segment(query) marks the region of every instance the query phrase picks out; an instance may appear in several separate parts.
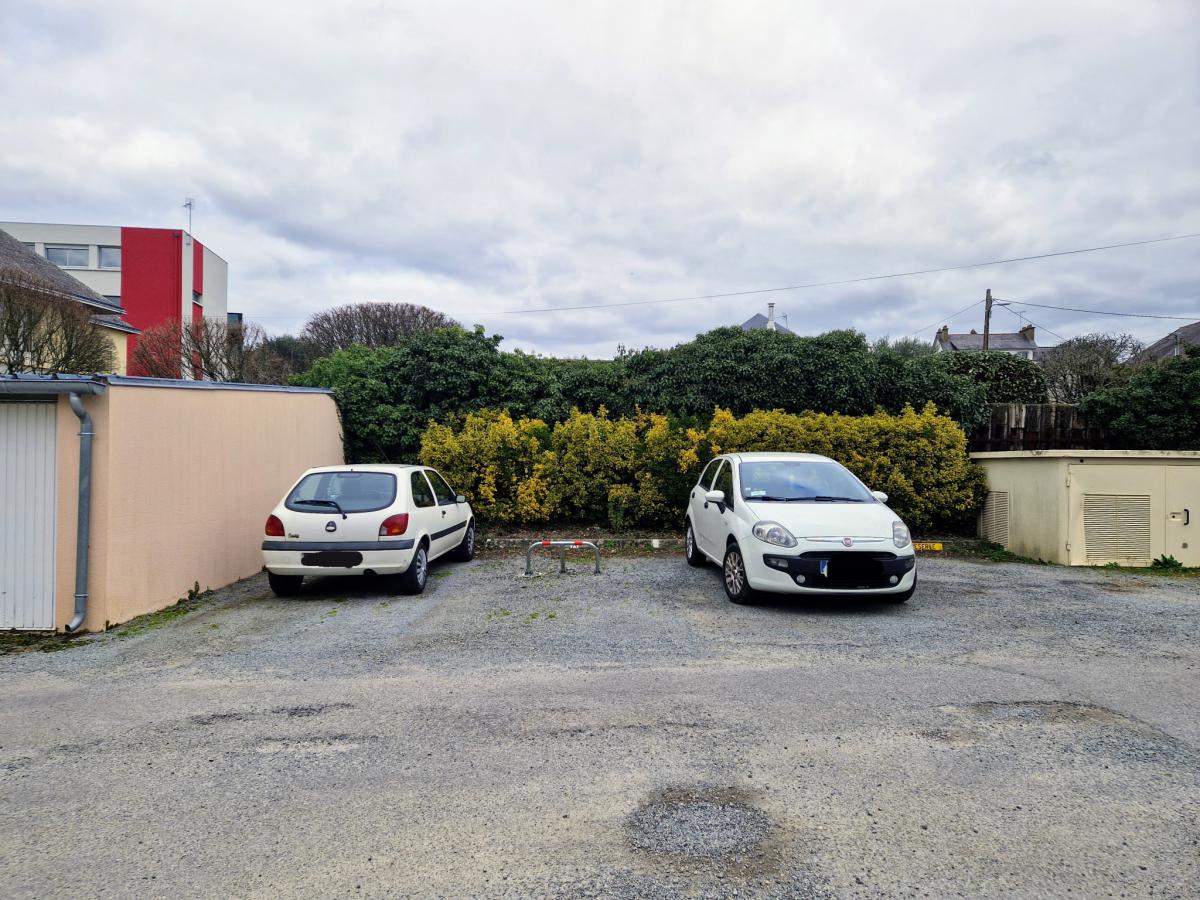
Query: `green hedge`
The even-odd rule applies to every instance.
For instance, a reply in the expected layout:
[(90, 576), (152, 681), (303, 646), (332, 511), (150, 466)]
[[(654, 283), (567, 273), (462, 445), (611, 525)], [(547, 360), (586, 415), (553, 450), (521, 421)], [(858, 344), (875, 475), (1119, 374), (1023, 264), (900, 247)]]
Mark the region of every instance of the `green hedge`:
[(503, 525), (538, 524), (553, 520), (605, 523), (617, 528), (635, 525), (677, 527), (683, 518), (688, 492), (704, 463), (722, 452), (764, 450), (820, 453), (842, 462), (871, 488), (888, 492), (892, 508), (916, 530), (966, 528), (971, 526), (986, 489), (982, 471), (967, 458), (965, 434), (957, 424), (930, 405), (918, 413), (910, 407), (895, 415), (884, 412), (863, 416), (755, 411), (740, 417), (719, 408), (705, 426), (693, 427), (654, 413), (613, 418), (602, 408), (594, 414), (575, 411), (551, 429), (540, 419), (513, 419), (507, 412), (485, 411), (467, 414), (455, 425), (432, 423), (421, 439), (421, 461), (441, 469), (454, 487), (469, 497), (481, 521)]

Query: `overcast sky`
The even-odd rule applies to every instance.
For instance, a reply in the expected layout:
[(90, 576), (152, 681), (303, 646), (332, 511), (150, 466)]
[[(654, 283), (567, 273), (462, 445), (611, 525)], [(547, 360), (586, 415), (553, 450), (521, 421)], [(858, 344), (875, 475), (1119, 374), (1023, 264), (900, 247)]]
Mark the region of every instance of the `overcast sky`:
[[(1200, 231), (1200, 3), (1190, 0), (931, 2), (486, 2), (83, 2), (0, 0), (0, 219), (177, 227), (185, 225), (184, 196), (196, 198), (194, 234), (230, 263), (230, 306), (275, 332), (297, 331), (312, 311), (351, 300), (403, 300), (424, 304), (506, 336), (506, 345), (562, 355), (609, 356), (619, 346), (669, 346), (717, 325), (740, 323), (772, 300), (798, 333), (853, 326), (871, 336), (931, 335), (948, 315), (985, 295), (1067, 306), (1200, 317), (1200, 239), (959, 272), (758, 296), (575, 312), (514, 314), (517, 310), (691, 296), (905, 271)], [(1151, 341), (1181, 324), (1027, 309), (1029, 318), (1067, 337), (1093, 330), (1126, 330)], [(951, 321), (952, 331), (982, 327), (978, 308)], [(1015, 331), (1017, 316), (998, 309), (994, 328)]]

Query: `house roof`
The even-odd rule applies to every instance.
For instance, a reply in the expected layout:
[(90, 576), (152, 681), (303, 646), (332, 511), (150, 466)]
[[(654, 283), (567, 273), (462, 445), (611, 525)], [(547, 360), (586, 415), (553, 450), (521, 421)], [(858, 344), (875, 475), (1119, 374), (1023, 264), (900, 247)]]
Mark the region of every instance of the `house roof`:
[(129, 323), (124, 321), (117, 315), (93, 315), (91, 321), (97, 325), (130, 334), (142, 334), (141, 329), (137, 328)]
[(106, 314), (122, 315), (126, 312), (120, 305), (112, 302), (48, 260), (29, 249), (26, 245), (5, 231), (0, 230), (0, 273), (14, 271), (46, 284), (57, 294), (80, 302)]
[(1174, 356), (1177, 342), (1184, 346), (1200, 346), (1200, 321), (1181, 327), (1149, 346), (1142, 353), (1140, 357), (1159, 360), (1166, 359)]
[[(769, 319), (761, 313), (757, 313), (741, 325), (742, 329), (747, 331), (754, 330), (768, 329)], [(775, 330), (782, 333), (789, 334), (793, 334), (793, 332), (776, 320), (775, 325)]]
[[(992, 332), (989, 336), (989, 350), (1002, 351), (1031, 351), (1037, 349), (1036, 341), (1023, 333), (1000, 333)], [(971, 332), (966, 334), (939, 333), (935, 339), (948, 349), (959, 351), (983, 351), (983, 335)]]

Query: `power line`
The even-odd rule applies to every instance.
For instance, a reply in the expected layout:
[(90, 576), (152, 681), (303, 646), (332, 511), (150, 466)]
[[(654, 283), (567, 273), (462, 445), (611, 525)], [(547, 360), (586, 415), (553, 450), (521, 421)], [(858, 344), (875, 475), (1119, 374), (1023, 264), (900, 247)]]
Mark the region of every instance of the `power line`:
[[(1060, 334), (1034, 321), (1014, 310), (1008, 305), (1003, 305), (1001, 308), (1005, 309), (1018, 318), (1023, 322), (1027, 321), (1036, 328), (1040, 329), (1064, 342), (1068, 340)], [(1005, 301), (1005, 303), (1017, 302), (1021, 301)]]
[(464, 313), (464, 317), (474, 316), (507, 315), (629, 307), (665, 303), (701, 301), (851, 284), (970, 269), (1063, 256), (1195, 238), (1200, 237), (1200, 232), (1182, 235), (1059, 251), (974, 263), (851, 278), (824, 282), (816, 282), (778, 287), (737, 291), (705, 295), (607, 303), (525, 309)]
[(1056, 310), (1098, 315), (1173, 320), (1193, 322), (1200, 316), (1174, 316), (1151, 314), (1140, 314), (1106, 311), (1075, 308), (1034, 303), (1022, 300), (1005, 301), (1022, 305)]
[(984, 300), (979, 300), (948, 316), (939, 318), (929, 325), (923, 327), (912, 333), (911, 337), (914, 338), (922, 332), (943, 322), (947, 323), (951, 320), (964, 313), (985, 302)]

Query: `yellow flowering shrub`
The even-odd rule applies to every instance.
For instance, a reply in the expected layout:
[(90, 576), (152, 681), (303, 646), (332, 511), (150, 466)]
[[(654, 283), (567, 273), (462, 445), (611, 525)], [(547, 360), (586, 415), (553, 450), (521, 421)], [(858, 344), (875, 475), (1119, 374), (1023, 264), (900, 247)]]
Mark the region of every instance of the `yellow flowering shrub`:
[(506, 411), (485, 411), (467, 414), (458, 429), (434, 422), (422, 434), (420, 456), (422, 462), (439, 470), (454, 488), (468, 498), (480, 520), (506, 525), (542, 522), (550, 518), (553, 510), (547, 473), (552, 456), (547, 447), (550, 431), (542, 420), (521, 418), (515, 422)]
[(907, 406), (898, 416), (882, 412), (867, 416), (814, 413), (795, 415), (777, 411), (754, 411), (738, 419), (726, 410), (716, 410), (706, 433), (692, 432), (692, 453), (698, 456), (740, 451), (805, 452), (827, 456), (841, 462), (872, 489), (887, 492), (890, 506), (915, 530), (960, 527), (973, 519), (986, 491), (982, 470), (968, 459), (966, 435), (955, 421), (939, 414), (931, 403), (919, 413)]
[(514, 420), (505, 412), (488, 411), (468, 415), (457, 429), (432, 422), (422, 440), (421, 460), (440, 469), (457, 489), (469, 496), (481, 520), (502, 524), (532, 524), (554, 519), (603, 523), (619, 528), (635, 525), (678, 525), (683, 519), (688, 493), (702, 465), (715, 454), (740, 451), (807, 452), (828, 456), (844, 464), (871, 488), (889, 493), (889, 505), (917, 531), (970, 524), (982, 500), (985, 486), (981, 470), (969, 461), (963, 429), (930, 405), (919, 412), (907, 407), (898, 416), (880, 412), (869, 416), (755, 411), (740, 417), (718, 408), (706, 428), (682, 427), (657, 414), (640, 413), (628, 418), (610, 418), (604, 408), (594, 414), (575, 411), (551, 430), (541, 420)]

